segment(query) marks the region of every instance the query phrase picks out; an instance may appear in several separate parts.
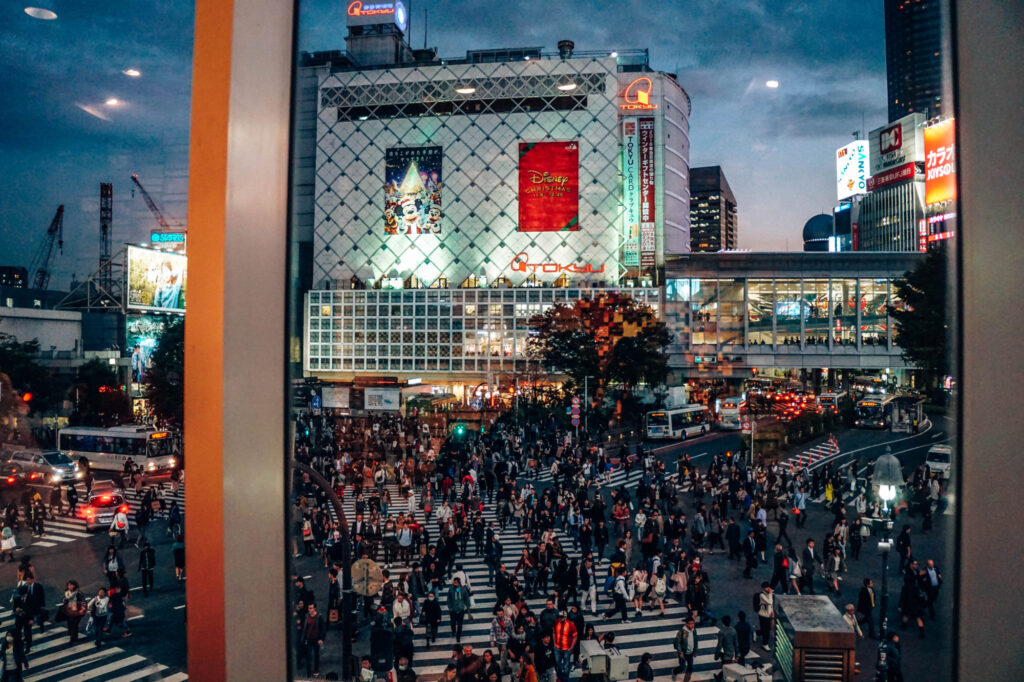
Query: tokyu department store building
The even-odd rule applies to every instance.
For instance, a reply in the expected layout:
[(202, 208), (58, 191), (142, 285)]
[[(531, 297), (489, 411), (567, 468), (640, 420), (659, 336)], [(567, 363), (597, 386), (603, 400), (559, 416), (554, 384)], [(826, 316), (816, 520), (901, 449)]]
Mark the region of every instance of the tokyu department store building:
[(410, 50), (400, 18), (386, 11), (371, 17), (350, 16), (346, 52), (306, 54), (299, 80), (293, 222), (301, 260), (305, 241), (309, 284), (305, 293), (301, 350), (305, 374), (323, 381), (405, 383), (411, 378), (462, 398), (467, 387), (512, 385), (512, 375), (525, 370), (530, 317), (551, 306), (612, 289), (659, 308), (662, 302), (665, 256), (689, 252), (688, 131), (690, 100), (673, 75), (652, 71), (645, 51), (585, 53), (564, 40), (553, 54), (537, 48), (473, 51), (458, 59), (442, 59), (432, 50)]

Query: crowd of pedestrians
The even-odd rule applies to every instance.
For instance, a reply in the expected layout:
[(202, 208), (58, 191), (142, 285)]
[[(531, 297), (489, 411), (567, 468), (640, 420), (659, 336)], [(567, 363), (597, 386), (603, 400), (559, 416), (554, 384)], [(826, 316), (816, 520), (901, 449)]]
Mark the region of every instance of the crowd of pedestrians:
[[(383, 585), (376, 597), (362, 599), (357, 612), (370, 633), (371, 655), (360, 665), (367, 679), (393, 668), (399, 679), (414, 680), (417, 647), (434, 645), (443, 627), (455, 643), (444, 678), (477, 682), (512, 673), (517, 679), (566, 680), (579, 664), (580, 640), (593, 639), (614, 647), (614, 625), (662, 615), (668, 603), (686, 606), (674, 643), (681, 679), (693, 673), (697, 628), (720, 625), (714, 655), (722, 664), (747, 661), (755, 645), (767, 654), (774, 637), (775, 594), (831, 594), (842, 612), (853, 613), (852, 629), (873, 635), (878, 606), (873, 581), (865, 581), (853, 605), (844, 603), (851, 590), (843, 584), (848, 561), (856, 560), (880, 510), (849, 467), (794, 472), (779, 465), (750, 467), (725, 452), (698, 466), (686, 456), (667, 466), (641, 445), (608, 451), (600, 442), (575, 442), (552, 424), (515, 424), (500, 418), (483, 436), (472, 432), (449, 437), (443, 423), (425, 423), (396, 416), (349, 420), (307, 418), (313, 439), (300, 439), (296, 457), (322, 472), (341, 496), (352, 496), (348, 529), (352, 560), (372, 558), (383, 566)], [(324, 630), (337, 625), (340, 594), (342, 528), (327, 509), (326, 494), (305, 476), (296, 475), (293, 553), (318, 556), (329, 573), (331, 589), (324, 603), (316, 603), (302, 580), (297, 582), (296, 605), (297, 658), (310, 675), (317, 674)], [(720, 578), (707, 569), (707, 556), (719, 552), (744, 566), (744, 578), (763, 577), (760, 588), (752, 587), (750, 611), (727, 609), (712, 598), (712, 584)], [(484, 560), (495, 599), (486, 605), (492, 615), (489, 645), (483, 653), (462, 642), (463, 626), (475, 606), (474, 587), (462, 565), (469, 558)], [(942, 576), (917, 564), (905, 539), (907, 586), (899, 602), (904, 621), (923, 627), (922, 614), (937, 598)], [(820, 497), (832, 519), (824, 538), (790, 537), (804, 531), (812, 500)], [(642, 470), (635, 490), (609, 485), (612, 472), (620, 468)], [(525, 546), (519, 554), (504, 551), (501, 533), (513, 529)], [(646, 681), (653, 660), (638, 663), (638, 679)], [(543, 609), (528, 605), (533, 599), (545, 599)]]

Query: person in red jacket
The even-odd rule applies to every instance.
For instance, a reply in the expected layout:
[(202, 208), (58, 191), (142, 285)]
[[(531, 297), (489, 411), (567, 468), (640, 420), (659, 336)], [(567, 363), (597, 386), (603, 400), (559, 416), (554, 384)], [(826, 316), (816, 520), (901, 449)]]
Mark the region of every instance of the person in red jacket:
[(553, 629), (553, 640), (556, 664), (556, 669), (559, 680), (568, 681), (573, 660), (573, 653), (578, 637), (577, 627), (569, 620), (566, 611), (561, 611)]

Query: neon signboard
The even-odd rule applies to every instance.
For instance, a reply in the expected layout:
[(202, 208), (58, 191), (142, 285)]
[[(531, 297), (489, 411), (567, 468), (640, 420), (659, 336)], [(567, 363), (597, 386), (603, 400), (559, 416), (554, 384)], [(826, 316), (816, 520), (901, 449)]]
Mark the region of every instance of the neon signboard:
[(620, 109), (628, 111), (645, 110), (653, 110), (658, 109), (658, 105), (651, 101), (653, 94), (653, 81), (648, 77), (644, 76), (635, 79), (628, 85), (623, 92), (623, 97), (624, 103), (619, 105)]
[(407, 30), (408, 16), (405, 6), (400, 2), (375, 2), (365, 3), (360, 0), (353, 0), (346, 6), (347, 26), (354, 26), (371, 25), (394, 22), (401, 31)]
[(509, 267), (514, 272), (551, 273), (596, 274), (604, 272), (605, 268), (603, 263), (598, 270), (593, 264), (578, 264), (574, 263), (562, 264), (552, 262), (542, 263), (529, 263), (528, 255), (524, 252), (514, 256)]

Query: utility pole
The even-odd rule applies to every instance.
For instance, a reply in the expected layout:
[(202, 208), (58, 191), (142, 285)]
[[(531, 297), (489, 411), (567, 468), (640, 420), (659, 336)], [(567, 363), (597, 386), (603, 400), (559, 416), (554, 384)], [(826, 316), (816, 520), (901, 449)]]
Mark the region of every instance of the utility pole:
[(585, 384), (584, 389), (584, 431), (589, 435), (588, 423), (589, 409), (590, 404), (589, 399), (588, 382), (589, 376), (585, 376), (584, 380)]

